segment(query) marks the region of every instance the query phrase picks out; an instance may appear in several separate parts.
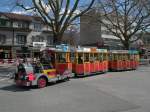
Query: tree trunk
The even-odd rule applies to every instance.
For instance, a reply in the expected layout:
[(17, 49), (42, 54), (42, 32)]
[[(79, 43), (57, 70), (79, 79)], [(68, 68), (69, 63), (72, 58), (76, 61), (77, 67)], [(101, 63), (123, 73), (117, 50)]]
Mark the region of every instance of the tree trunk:
[(62, 41), (62, 35), (55, 35), (54, 33), (54, 45), (60, 45)]
[(123, 46), (124, 44), (124, 49), (127, 50), (129, 50), (130, 46), (129, 42), (125, 41), (124, 40)]

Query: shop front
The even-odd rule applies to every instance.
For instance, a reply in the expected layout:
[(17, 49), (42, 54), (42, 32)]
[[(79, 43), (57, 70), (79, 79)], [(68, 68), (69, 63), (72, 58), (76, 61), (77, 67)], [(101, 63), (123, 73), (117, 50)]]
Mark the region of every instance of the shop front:
[(14, 57), (23, 58), (40, 58), (41, 53), (40, 52), (40, 48), (30, 47), (19, 47), (21, 48), (16, 48), (15, 50), (15, 54), (16, 56)]
[(8, 46), (0, 46), (0, 57), (1, 61), (3, 59), (12, 59), (12, 47)]
[(22, 46), (20, 47), (16, 47), (15, 50), (15, 54), (16, 56), (14, 57), (23, 58), (30, 58), (31, 56), (31, 49), (28, 47)]
[(36, 58), (40, 58), (41, 54), (40, 50), (42, 49), (40, 48), (46, 48), (46, 42), (33, 42), (32, 51), (32, 57)]

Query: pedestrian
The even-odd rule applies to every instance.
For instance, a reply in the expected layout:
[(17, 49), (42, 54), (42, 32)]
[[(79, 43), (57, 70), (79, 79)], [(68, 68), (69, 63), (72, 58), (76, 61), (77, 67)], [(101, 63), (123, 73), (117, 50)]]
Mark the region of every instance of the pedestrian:
[(16, 59), (16, 65), (17, 67), (20, 63), (20, 60), (18, 56)]
[(34, 57), (33, 60), (35, 62), (38, 60)]
[(82, 64), (83, 62), (82, 58), (83, 57), (79, 56), (78, 61), (79, 64)]

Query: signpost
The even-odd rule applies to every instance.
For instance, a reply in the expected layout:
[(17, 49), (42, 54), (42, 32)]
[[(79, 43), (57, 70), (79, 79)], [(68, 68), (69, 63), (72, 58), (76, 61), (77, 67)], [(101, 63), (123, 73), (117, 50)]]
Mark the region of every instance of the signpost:
[(46, 42), (33, 42), (33, 47), (41, 48), (42, 47), (46, 47)]
[(33, 52), (32, 50), (33, 54), (33, 58), (34, 56), (34, 48), (38, 49), (40, 53), (41, 50), (46, 48), (46, 42), (33, 42)]

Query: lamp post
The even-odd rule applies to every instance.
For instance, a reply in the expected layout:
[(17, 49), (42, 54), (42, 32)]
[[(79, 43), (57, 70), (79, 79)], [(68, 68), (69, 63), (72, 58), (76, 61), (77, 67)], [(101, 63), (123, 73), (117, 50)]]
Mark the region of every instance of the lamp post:
[[(14, 54), (16, 54), (14, 53), (14, 38), (15, 38), (15, 35), (14, 35), (15, 31), (14, 31), (14, 28), (12, 28), (12, 48), (11, 48), (11, 55), (12, 55), (11, 57), (13, 58), (15, 58)], [(12, 26), (13, 27), (13, 26)]]

